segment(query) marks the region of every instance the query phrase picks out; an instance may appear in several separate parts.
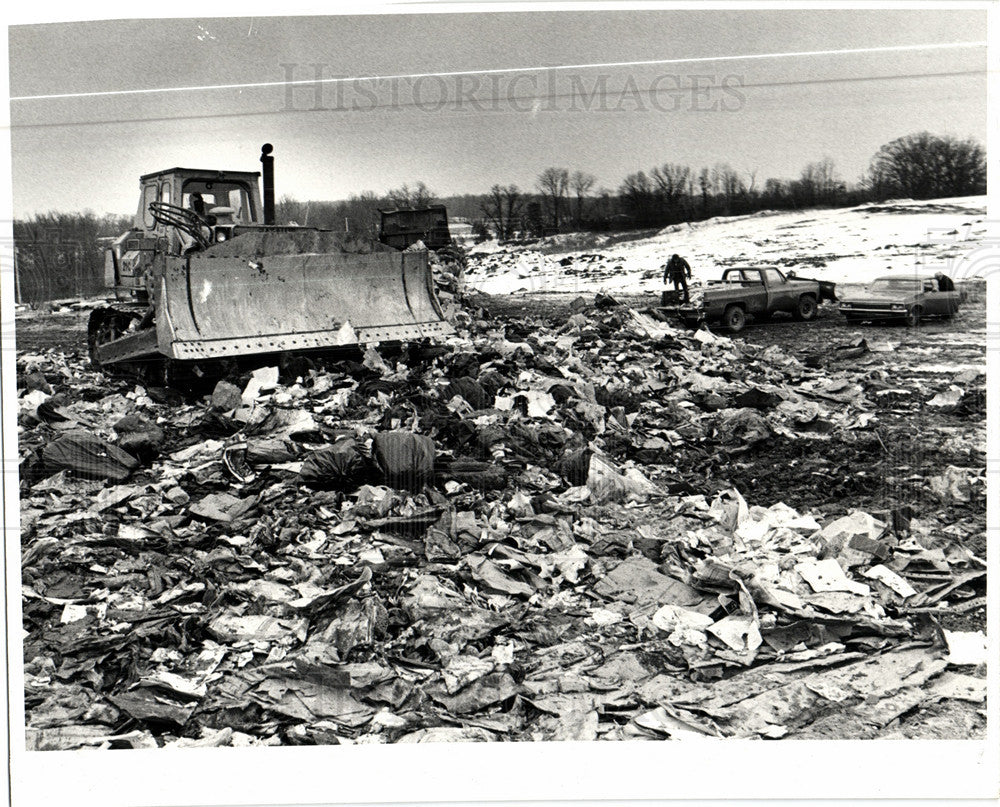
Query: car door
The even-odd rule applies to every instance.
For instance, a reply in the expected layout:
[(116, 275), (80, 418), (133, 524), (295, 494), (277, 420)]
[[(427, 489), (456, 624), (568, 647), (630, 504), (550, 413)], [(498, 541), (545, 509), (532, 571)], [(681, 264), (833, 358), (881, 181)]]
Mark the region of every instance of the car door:
[(744, 293), (748, 313), (761, 313), (768, 310), (769, 292), (764, 283), (761, 271), (752, 269), (741, 271)]
[(961, 294), (958, 290), (947, 292), (947, 314), (950, 316), (957, 313), (961, 299)]
[(947, 300), (948, 292), (939, 291), (935, 281), (923, 281), (923, 291), (918, 295), (917, 304), (922, 306), (924, 314), (928, 316), (940, 316), (947, 313)]
[(958, 311), (961, 294), (956, 290), (937, 293), (940, 299), (939, 306), (940, 310), (939, 313), (943, 316), (952, 316)]
[(761, 270), (766, 281), (768, 290), (768, 311), (787, 311), (791, 312), (795, 310), (797, 301), (793, 300), (795, 290), (778, 270), (771, 268)]

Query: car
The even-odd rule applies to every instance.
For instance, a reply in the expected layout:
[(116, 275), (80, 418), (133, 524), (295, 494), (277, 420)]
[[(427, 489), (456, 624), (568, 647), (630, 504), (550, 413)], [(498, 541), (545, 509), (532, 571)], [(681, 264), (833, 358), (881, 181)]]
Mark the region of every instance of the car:
[(875, 322), (899, 321), (911, 327), (928, 318), (952, 318), (967, 295), (963, 289), (957, 289), (951, 279), (941, 273), (935, 275), (912, 273), (887, 275), (877, 278), (859, 293), (842, 295), (839, 309), (848, 322), (870, 321)]

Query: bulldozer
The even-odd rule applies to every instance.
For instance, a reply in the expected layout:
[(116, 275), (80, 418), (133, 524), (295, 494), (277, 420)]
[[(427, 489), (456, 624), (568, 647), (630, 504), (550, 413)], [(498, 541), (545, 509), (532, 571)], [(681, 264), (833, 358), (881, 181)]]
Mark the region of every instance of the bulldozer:
[(275, 224), (273, 147), (266, 143), (261, 150), (261, 172), (173, 168), (140, 177), (140, 200), (132, 229), (112, 241), (106, 257), (105, 282), (115, 295), (109, 304), (93, 311), (88, 326), (88, 348), (93, 366), (108, 372), (123, 371), (168, 384), (180, 367), (201, 376), (242, 358), (330, 351), (377, 343), (399, 343), (444, 337), (454, 332), (436, 297), (426, 249), (399, 249), (375, 240), (317, 228)]
[(453, 243), (448, 224), (447, 210), (444, 205), (429, 205), (421, 208), (399, 208), (388, 210), (379, 209), (380, 223), (379, 240), (386, 245), (402, 250), (420, 242), (432, 251), (451, 247)]

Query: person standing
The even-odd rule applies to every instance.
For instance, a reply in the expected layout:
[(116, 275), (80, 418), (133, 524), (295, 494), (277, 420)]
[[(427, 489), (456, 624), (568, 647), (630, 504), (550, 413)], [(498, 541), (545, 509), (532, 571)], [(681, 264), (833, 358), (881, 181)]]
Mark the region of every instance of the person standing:
[(687, 280), (692, 277), (691, 268), (687, 261), (677, 254), (673, 254), (667, 263), (663, 266), (664, 272), (663, 282), (665, 286), (669, 280), (673, 284), (675, 292), (680, 289), (683, 289), (683, 301), (685, 304), (690, 302)]
[(938, 291), (944, 292), (949, 291), (955, 291), (955, 284), (949, 277), (942, 272), (938, 272), (934, 275), (937, 282)]

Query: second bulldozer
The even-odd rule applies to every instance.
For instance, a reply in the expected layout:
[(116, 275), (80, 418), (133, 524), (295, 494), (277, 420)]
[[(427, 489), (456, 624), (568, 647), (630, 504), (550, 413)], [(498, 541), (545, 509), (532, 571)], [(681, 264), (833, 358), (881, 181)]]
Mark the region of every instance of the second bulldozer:
[(268, 143), (262, 149), (264, 205), (257, 186), (262, 173), (175, 168), (142, 176), (140, 202), (133, 229), (116, 239), (109, 250), (105, 278), (115, 294), (115, 302), (94, 311), (89, 324), (89, 346), (92, 363), (105, 369), (124, 368), (143, 371), (179, 363), (189, 366), (264, 354), (326, 350), (369, 343), (411, 341), (450, 335), (453, 331), (436, 299), (426, 250), (400, 251), (377, 241), (308, 227), (274, 224), (273, 151)]

